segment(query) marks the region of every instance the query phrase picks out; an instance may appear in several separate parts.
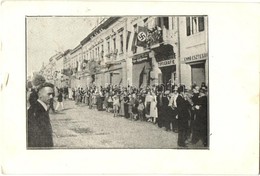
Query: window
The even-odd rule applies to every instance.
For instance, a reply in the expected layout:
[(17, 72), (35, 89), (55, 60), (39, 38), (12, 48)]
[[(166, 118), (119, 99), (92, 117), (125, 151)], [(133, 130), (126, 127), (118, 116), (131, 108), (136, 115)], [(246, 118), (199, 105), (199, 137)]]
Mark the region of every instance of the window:
[(122, 54), (123, 52), (123, 34), (121, 34), (120, 37), (120, 50)]
[(110, 53), (110, 42), (108, 40), (107, 45), (108, 53)]
[(187, 36), (198, 33), (199, 32), (204, 31), (205, 27), (204, 26), (204, 17), (186, 17), (186, 24), (187, 32)]
[(167, 30), (168, 28), (169, 30), (169, 17), (163, 17), (163, 24)]
[(116, 48), (116, 38), (113, 38), (114, 47), (114, 51)]
[(187, 31), (187, 35), (188, 37), (191, 33), (190, 28), (190, 17), (186, 17), (186, 23)]
[(100, 50), (98, 45), (97, 50), (98, 57), (100, 60)]
[(204, 17), (200, 17), (198, 18), (199, 28), (199, 32), (204, 31)]

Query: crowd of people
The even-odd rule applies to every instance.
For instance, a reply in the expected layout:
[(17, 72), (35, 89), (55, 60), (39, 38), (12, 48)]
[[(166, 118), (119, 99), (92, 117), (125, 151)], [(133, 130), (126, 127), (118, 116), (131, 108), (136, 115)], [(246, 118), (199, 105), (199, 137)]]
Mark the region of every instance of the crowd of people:
[[(130, 120), (136, 120), (150, 122), (167, 131), (172, 131), (178, 134), (178, 146), (183, 147), (190, 143), (195, 144), (201, 140), (204, 146), (208, 147), (208, 100), (207, 95), (208, 90), (206, 85), (203, 82), (200, 86), (195, 84), (189, 88), (182, 85), (173, 85), (169, 84), (165, 86), (164, 85), (154, 86), (149, 86), (138, 88), (130, 86), (126, 87), (118, 85), (108, 85), (105, 87), (92, 85), (85, 88), (80, 87), (74, 88), (64, 87), (62, 88), (56, 87), (53, 92), (49, 100), (49, 109), (56, 113), (59, 109), (64, 110), (63, 100), (69, 99), (75, 101), (76, 105), (84, 104), (88, 106), (89, 109), (95, 109), (99, 111), (105, 111), (109, 113), (113, 113), (113, 117), (124, 117)], [(40, 97), (38, 96), (37, 89), (31, 88), (31, 91), (29, 99), (29, 104), (32, 105), (36, 103)], [(54, 103), (56, 100), (55, 95), (57, 98), (56, 108), (54, 108)]]
[(90, 109), (95, 109), (99, 111), (105, 111), (109, 113), (113, 113), (113, 117), (124, 117), (130, 120), (136, 120), (145, 121), (153, 123), (159, 127), (163, 128), (167, 131), (172, 131), (178, 134), (178, 146), (182, 147), (186, 147), (188, 143), (195, 144), (200, 140), (201, 140), (204, 146), (208, 147), (208, 112), (207, 87), (204, 82), (200, 85), (193, 84), (190, 88), (180, 85), (171, 85), (149, 86), (140, 88), (132, 87), (133, 86), (124, 87), (117, 85), (108, 85), (105, 87), (92, 85), (83, 89), (82, 87), (72, 88), (68, 88), (68, 93), (64, 93), (64, 97), (68, 97), (68, 99), (74, 100), (77, 105), (83, 104), (87, 105)]

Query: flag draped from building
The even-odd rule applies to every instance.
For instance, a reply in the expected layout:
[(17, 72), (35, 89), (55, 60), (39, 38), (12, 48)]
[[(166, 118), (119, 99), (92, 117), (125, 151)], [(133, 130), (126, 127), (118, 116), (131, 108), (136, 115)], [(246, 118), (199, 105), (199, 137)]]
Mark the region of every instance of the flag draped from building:
[(135, 51), (136, 49), (136, 42), (138, 33), (134, 32), (134, 36), (132, 42), (131, 51)]
[(144, 66), (139, 76), (139, 89), (141, 87), (143, 83), (143, 79), (145, 70), (145, 66)]
[(138, 26), (137, 42), (137, 44), (135, 45), (142, 47), (146, 47), (147, 43), (147, 33), (148, 31), (146, 27), (144, 27)]
[(128, 51), (129, 41), (131, 33), (130, 31), (127, 31), (126, 45), (126, 51)]

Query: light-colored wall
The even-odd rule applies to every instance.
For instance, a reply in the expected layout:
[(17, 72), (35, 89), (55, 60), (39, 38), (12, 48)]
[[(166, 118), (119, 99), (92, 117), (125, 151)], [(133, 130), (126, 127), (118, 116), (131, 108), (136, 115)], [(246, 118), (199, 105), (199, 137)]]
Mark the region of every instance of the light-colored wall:
[[(208, 29), (207, 17), (204, 17), (204, 31), (203, 31), (187, 36), (186, 23), (186, 17), (179, 17), (179, 25), (180, 45), (180, 57), (181, 69), (181, 73), (180, 78), (181, 76), (181, 83), (186, 85), (189, 86), (192, 84), (191, 75), (191, 69), (190, 65), (185, 63), (184, 58), (198, 54), (208, 53), (208, 43), (207, 39)], [(206, 84), (208, 83), (208, 66), (207, 61), (208, 63), (208, 58), (206, 58), (205, 70)]]

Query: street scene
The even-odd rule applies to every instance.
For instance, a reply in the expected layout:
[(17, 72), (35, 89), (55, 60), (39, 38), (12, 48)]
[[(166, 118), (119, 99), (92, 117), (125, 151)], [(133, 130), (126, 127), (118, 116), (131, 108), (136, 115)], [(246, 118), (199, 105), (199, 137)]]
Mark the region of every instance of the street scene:
[[(54, 114), (50, 112), (50, 117), (53, 130), (54, 147), (59, 148), (113, 148), (130, 149), (163, 148), (167, 149), (178, 148), (177, 143), (177, 133), (167, 131), (151, 123), (148, 123), (141, 121), (130, 120), (122, 117), (113, 117), (113, 113), (108, 113), (104, 111), (98, 111), (94, 109), (90, 109), (85, 104), (77, 105), (72, 101), (69, 100), (64, 102), (65, 109)], [(187, 147), (200, 149), (204, 147), (201, 142), (194, 145), (190, 145)]]
[(208, 82), (208, 47), (207, 16), (123, 16), (119, 17), (26, 17), (27, 45), (27, 79), (26, 83), (27, 99), (27, 149), (37, 148), (42, 149), (134, 149), (209, 149), (209, 126), (208, 97), (209, 93)]

